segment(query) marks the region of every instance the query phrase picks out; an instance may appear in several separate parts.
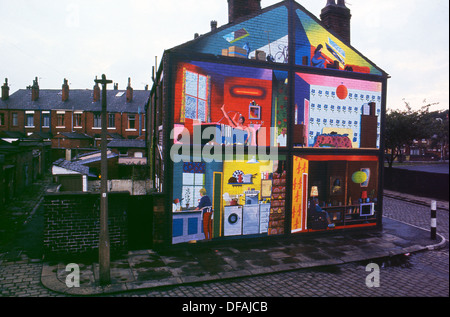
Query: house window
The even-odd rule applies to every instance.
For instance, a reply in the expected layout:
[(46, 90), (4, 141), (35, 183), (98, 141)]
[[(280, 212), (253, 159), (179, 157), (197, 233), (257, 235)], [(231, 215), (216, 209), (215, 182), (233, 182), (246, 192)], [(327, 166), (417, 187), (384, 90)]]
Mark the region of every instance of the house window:
[(185, 94), (184, 98), (185, 110), (185, 118), (196, 119), (201, 121), (206, 122), (208, 115), (208, 102), (207, 98), (208, 94), (208, 77), (194, 72), (186, 71), (185, 74)]
[(12, 125), (14, 126), (18, 126), (18, 113), (12, 113)]
[(44, 113), (42, 116), (43, 120), (42, 126), (45, 127), (50, 127), (50, 115), (48, 113)]
[(57, 114), (57, 126), (60, 127), (64, 127), (65, 125), (65, 114), (61, 113)]
[(115, 128), (115, 114), (108, 114), (108, 128)]
[(81, 113), (75, 113), (74, 116), (74, 126), (77, 127), (81, 127), (82, 125), (82, 117)]
[(34, 127), (34, 114), (26, 114), (26, 126), (29, 127)]
[(136, 123), (135, 125), (136, 117), (135, 115), (128, 115), (128, 129), (136, 129)]
[(94, 113), (94, 118), (93, 127), (96, 128), (101, 128), (101, 114), (99, 113)]
[(0, 113), (0, 126), (6, 125), (5, 124), (4, 113)]
[(182, 180), (182, 206), (185, 207), (187, 203), (191, 207), (197, 207), (200, 197), (200, 189), (205, 186), (205, 163), (184, 163), (183, 167)]

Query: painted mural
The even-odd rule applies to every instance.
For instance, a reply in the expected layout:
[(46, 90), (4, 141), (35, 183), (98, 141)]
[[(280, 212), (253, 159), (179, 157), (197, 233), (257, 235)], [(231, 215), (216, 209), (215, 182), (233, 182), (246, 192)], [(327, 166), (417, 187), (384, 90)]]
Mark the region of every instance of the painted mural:
[[(287, 72), (274, 70), (221, 64), (193, 61), (178, 63), (176, 74), (174, 116), (174, 142), (185, 144), (238, 145), (286, 147), (287, 139)], [(201, 136), (201, 140), (197, 136)]]
[(206, 162), (200, 158), (197, 163), (195, 157), (186, 157), (182, 160), (174, 164), (172, 227), (172, 244), (209, 240), (227, 237), (241, 237), (278, 235), (284, 233), (286, 190), (286, 181), (287, 175), (285, 157), (281, 155), (279, 160), (264, 160), (257, 156), (242, 155), (244, 156), (221, 161)]
[(296, 65), (308, 65), (313, 67), (334, 69), (379, 75), (381, 75), (380, 71), (357, 52), (344, 43), (328, 31), (309, 15), (300, 9), (296, 9), (296, 14), (298, 18), (295, 31), (296, 37)]
[(196, 52), (240, 58), (274, 62), (279, 63), (288, 63), (288, 12), (287, 7), (283, 5), (250, 19), (226, 28), (220, 30), (216, 33), (210, 35), (206, 38), (199, 38), (192, 47)]
[(372, 226), (376, 225), (376, 213), (379, 208), (378, 203), (378, 156), (335, 156), (305, 155), (303, 156), (294, 156), (293, 165), (292, 212), (291, 233), (306, 232), (344, 228)]
[(347, 149), (370, 148), (380, 148), (381, 83), (374, 82), (317, 75), (312, 74), (296, 73), (295, 79), (296, 91), (295, 102), (297, 111), (295, 124), (304, 128), (306, 136), (305, 144), (295, 144), (299, 146), (303, 146), (319, 148), (343, 148)]
[(265, 10), (259, 15), (242, 22), (221, 28), (205, 37), (201, 37), (189, 44), (188, 49), (200, 53), (276, 63), (289, 63), (289, 34), (293, 34), (295, 38), (294, 59), (296, 65), (380, 75), (382, 74), (380, 70), (359, 53), (331, 33), (325, 28), (302, 7), (295, 9), (295, 22), (291, 33), (288, 24), (289, 17), (288, 8), (284, 5), (276, 5)]

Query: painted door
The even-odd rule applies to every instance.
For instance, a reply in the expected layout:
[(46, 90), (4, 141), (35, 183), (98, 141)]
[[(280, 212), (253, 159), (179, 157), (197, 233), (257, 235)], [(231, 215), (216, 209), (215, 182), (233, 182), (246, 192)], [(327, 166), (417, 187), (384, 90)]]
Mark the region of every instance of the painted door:
[(306, 231), (307, 203), (308, 177), (309, 161), (300, 157), (294, 156), (293, 169), (293, 180), (292, 211), (291, 233)]

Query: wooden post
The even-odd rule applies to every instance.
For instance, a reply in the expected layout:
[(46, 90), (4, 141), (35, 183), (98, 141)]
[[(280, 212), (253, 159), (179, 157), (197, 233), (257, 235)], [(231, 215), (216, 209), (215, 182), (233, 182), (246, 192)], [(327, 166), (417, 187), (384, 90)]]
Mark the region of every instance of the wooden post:
[(101, 140), (101, 187), (100, 210), (100, 223), (99, 246), (99, 266), (100, 284), (105, 285), (110, 284), (110, 247), (108, 221), (108, 205), (107, 184), (108, 180), (107, 173), (107, 94), (106, 84), (112, 83), (112, 80), (107, 80), (105, 75), (103, 74), (101, 80), (96, 79), (95, 82), (102, 84), (102, 106), (101, 123), (102, 127)]

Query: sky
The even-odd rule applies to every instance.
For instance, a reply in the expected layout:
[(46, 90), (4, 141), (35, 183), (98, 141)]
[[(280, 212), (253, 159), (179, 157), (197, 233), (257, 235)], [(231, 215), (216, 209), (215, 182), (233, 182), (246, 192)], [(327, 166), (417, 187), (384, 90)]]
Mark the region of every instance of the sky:
[[(216, 20), (219, 27), (228, 23), (228, 0), (98, 0), (13, 0), (0, 0), (0, 85), (7, 77), (11, 94), (32, 84), (36, 76), (42, 89), (60, 89), (64, 79), (67, 78), (71, 89), (92, 89), (95, 77), (104, 74), (119, 85), (119, 89), (125, 89), (130, 76), (133, 89), (144, 89), (145, 85), (152, 86), (152, 67), (159, 63), (164, 51), (193, 39), (195, 33), (204, 34), (210, 32), (210, 20)], [(388, 81), (387, 108), (403, 110), (406, 101), (415, 109), (432, 102), (431, 111), (449, 109), (449, 0), (348, 0), (347, 5), (351, 11), (351, 45), (392, 77)], [(328, 0), (296, 0), (317, 18)], [(262, 8), (281, 2), (280, 0), (261, 0)]]

